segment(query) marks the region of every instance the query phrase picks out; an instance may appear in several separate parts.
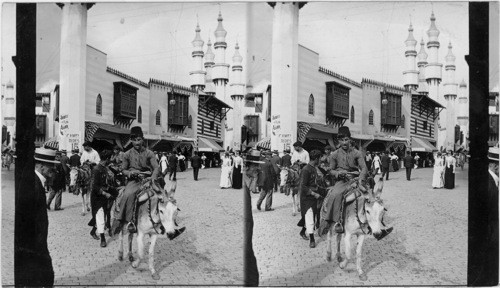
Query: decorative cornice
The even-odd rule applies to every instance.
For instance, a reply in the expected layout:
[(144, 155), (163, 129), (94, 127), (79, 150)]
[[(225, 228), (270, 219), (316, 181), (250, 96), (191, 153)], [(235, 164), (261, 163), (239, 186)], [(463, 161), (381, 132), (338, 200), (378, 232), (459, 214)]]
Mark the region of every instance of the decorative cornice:
[(128, 80), (139, 85), (149, 89), (149, 85), (146, 83), (138, 79), (128, 75), (124, 73), (112, 68), (108, 66), (106, 71), (123, 78)]
[(319, 66), (319, 71), (331, 76), (332, 76), (344, 81), (353, 85), (361, 88), (362, 87), (361, 83), (359, 83), (353, 80), (339, 74), (332, 71), (321, 66)]
[(362, 80), (362, 84), (368, 84), (375, 85), (388, 88), (391, 89), (397, 90), (403, 92), (408, 92), (405, 88), (398, 86), (377, 81), (371, 79), (363, 78)]
[(165, 86), (167, 86), (177, 90), (183, 90), (187, 92), (195, 93), (197, 92), (196, 89), (180, 85), (169, 82), (164, 81), (151, 78), (150, 78), (149, 82), (150, 86), (151, 84), (155, 84)]

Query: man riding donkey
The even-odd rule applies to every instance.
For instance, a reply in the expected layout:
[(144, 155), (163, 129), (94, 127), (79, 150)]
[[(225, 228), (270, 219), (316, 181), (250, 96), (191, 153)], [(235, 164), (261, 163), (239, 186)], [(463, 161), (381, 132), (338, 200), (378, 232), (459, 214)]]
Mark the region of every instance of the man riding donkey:
[[(134, 218), (136, 202), (140, 203), (145, 201), (149, 198), (147, 193), (141, 193), (142, 180), (150, 173), (152, 181), (157, 181), (160, 176), (164, 176), (160, 172), (158, 163), (153, 152), (144, 146), (144, 137), (141, 127), (136, 126), (131, 128), (131, 133), (130, 138), (132, 142), (133, 148), (124, 153), (122, 160), (122, 173), (128, 177), (128, 182), (124, 189), (123, 194), (116, 205), (119, 209), (118, 213), (115, 213), (115, 218), (112, 227), (113, 234), (118, 234), (125, 224), (130, 233), (136, 233), (136, 223), (134, 223)], [(176, 230), (174, 235), (168, 237), (172, 240), (184, 232), (184, 228)], [(162, 225), (160, 230), (165, 231)]]
[[(355, 200), (354, 193), (348, 194), (352, 189), (350, 184), (350, 180), (354, 179), (359, 170), (358, 188), (366, 190), (365, 185), (367, 178), (367, 168), (362, 153), (351, 146), (351, 134), (348, 127), (343, 126), (338, 129), (338, 135), (339, 149), (333, 152), (330, 174), (334, 176), (337, 180), (335, 184), (326, 197), (323, 203), (321, 210), (320, 235), (324, 235), (328, 232), (330, 225), (334, 224), (334, 229), (336, 233), (344, 233), (343, 212), (344, 204)], [(381, 234), (376, 238), (379, 240), (391, 233), (393, 228), (383, 229)]]

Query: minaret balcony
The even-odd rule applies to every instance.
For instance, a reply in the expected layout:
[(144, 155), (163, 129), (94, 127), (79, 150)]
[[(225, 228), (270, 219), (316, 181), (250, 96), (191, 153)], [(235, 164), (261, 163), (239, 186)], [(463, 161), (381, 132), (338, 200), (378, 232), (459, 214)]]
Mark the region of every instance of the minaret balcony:
[(451, 64), (450, 65), (446, 65), (445, 68), (445, 70), (448, 70), (446, 71), (451, 70), (456, 70), (456, 66)]
[(427, 43), (427, 47), (428, 49), (433, 48), (440, 48), (440, 44), (439, 41), (430, 41)]
[(212, 71), (212, 79), (228, 79), (229, 77), (229, 69), (230, 65), (229, 64), (221, 63), (217, 63), (213, 66)]
[(215, 42), (213, 46), (215, 49), (222, 48), (227, 48), (227, 44), (224, 40), (223, 38), (222, 41), (218, 42)]
[(426, 79), (437, 79), (441, 80), (442, 78), (442, 67), (443, 65), (439, 63), (430, 63), (425, 66), (425, 73)]
[(417, 51), (415, 50), (408, 50), (406, 51), (405, 52), (405, 57), (407, 57), (411, 56), (416, 57), (417, 55)]
[[(203, 50), (197, 50), (196, 50), (192, 52), (192, 57), (204, 57), (204, 54)], [(201, 47), (199, 48), (201, 49)]]

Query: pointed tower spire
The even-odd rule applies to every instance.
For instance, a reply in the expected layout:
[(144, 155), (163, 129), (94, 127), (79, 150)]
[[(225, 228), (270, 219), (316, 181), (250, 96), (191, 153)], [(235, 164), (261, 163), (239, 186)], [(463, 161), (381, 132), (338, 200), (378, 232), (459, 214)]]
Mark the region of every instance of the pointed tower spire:
[(204, 92), (210, 95), (215, 95), (215, 88), (214, 84), (212, 80), (212, 71), (214, 64), (215, 55), (212, 50), (212, 44), (209, 35), (207, 45), (207, 50), (205, 54), (205, 61), (204, 66), (206, 71), (205, 84), (205, 88)]
[(409, 33), (407, 40), (405, 42), (406, 47), (405, 56), (407, 60), (407, 64), (406, 71), (403, 71), (404, 79), (404, 86), (408, 91), (417, 89), (418, 85), (418, 76), (419, 72), (416, 68), (416, 55), (417, 57), (416, 46), (417, 42), (413, 35), (413, 29), (411, 21), (408, 29)]
[(428, 88), (425, 75), (425, 66), (426, 66), (428, 62), (427, 61), (428, 56), (426, 52), (425, 51), (425, 43), (422, 37), (420, 44), (420, 50), (417, 56), (418, 60), (417, 64), (419, 71), (418, 81), (419, 81), (417, 92), (421, 94), (427, 95), (428, 93)]
[(430, 27), (427, 32), (428, 38), (427, 46), (429, 55), (428, 63), (426, 67), (426, 79), (428, 84), (429, 90), (429, 97), (434, 100), (438, 102), (442, 102), (439, 95), (439, 85), (442, 79), (442, 65), (439, 61), (439, 49), (440, 45), (438, 37), (440, 33), (436, 26), (436, 18), (433, 11), (430, 18), (431, 22)]
[(191, 87), (198, 90), (203, 90), (205, 87), (205, 77), (206, 73), (203, 69), (203, 59), (204, 55), (203, 48), (204, 43), (200, 34), (201, 30), (198, 22), (195, 29), (195, 39), (191, 42), (193, 46), (193, 50), (192, 54), (194, 65), (194, 70), (190, 72), (190, 77)]
[(226, 86), (228, 81), (229, 73), (229, 69), (230, 65), (226, 63), (225, 55), (226, 51), (227, 45), (225, 38), (227, 34), (223, 27), (223, 20), (221, 12), (219, 11), (218, 19), (218, 24), (217, 28), (214, 32), (215, 37), (216, 37), (214, 45), (215, 53), (215, 63), (213, 67), (213, 82), (215, 86), (216, 92), (216, 97), (223, 101), (227, 101), (228, 96), (226, 92)]

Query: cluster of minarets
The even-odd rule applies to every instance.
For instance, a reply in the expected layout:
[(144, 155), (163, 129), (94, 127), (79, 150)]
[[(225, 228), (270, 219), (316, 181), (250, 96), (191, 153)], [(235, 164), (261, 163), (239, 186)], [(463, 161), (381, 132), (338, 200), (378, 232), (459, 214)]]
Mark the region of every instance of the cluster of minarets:
[(243, 77), (243, 58), (240, 53), (238, 43), (236, 43), (234, 55), (232, 58), (233, 65), (232, 66), (231, 83), (228, 88), (230, 64), (226, 63), (226, 54), (227, 44), (226, 40), (227, 32), (223, 26), (223, 19), (220, 11), (217, 19), (218, 25), (214, 32), (215, 40), (212, 51), (212, 43), (209, 37), (207, 44), (207, 49), (205, 53), (203, 51), (204, 42), (201, 37), (201, 30), (198, 22), (195, 31), (195, 37), (192, 42), (193, 48), (192, 57), (194, 70), (190, 72), (191, 87), (202, 91), (207, 94), (212, 95), (224, 102), (232, 104), (233, 108), (226, 116), (228, 120), (226, 124), (228, 128), (233, 128), (232, 137), (226, 135), (227, 140), (224, 145), (234, 146), (234, 148), (239, 149), (239, 140), (241, 136), (240, 130), (242, 119), (241, 111), (242, 107), (242, 103), (245, 93), (245, 85)]
[[(456, 68), (455, 63), (456, 58), (453, 54), (451, 41), (448, 46), (448, 53), (445, 58), (445, 71), (442, 95), (445, 99), (441, 98), (439, 89), (442, 79), (442, 71), (443, 65), (439, 61), (439, 51), (440, 45), (439, 38), (440, 32), (436, 26), (436, 18), (433, 11), (430, 18), (431, 23), (429, 28), (426, 33), (428, 37), (426, 53), (425, 44), (423, 37), (420, 43), (420, 50), (417, 54), (415, 48), (417, 43), (413, 34), (413, 28), (411, 22), (408, 30), (409, 34), (405, 44), (406, 46), (405, 55), (407, 63), (406, 69), (403, 73), (404, 77), (404, 85), (407, 90), (414, 90), (421, 94), (427, 95), (432, 99), (446, 106), (446, 117), (440, 117), (440, 123), (442, 127), (446, 126), (446, 136), (440, 133), (438, 137), (442, 138), (446, 137), (446, 144), (443, 139), (437, 140), (444, 146), (450, 147), (453, 143), (454, 139), (454, 129), (457, 118), (455, 106), (455, 100), (457, 96), (457, 90), (458, 86), (455, 79), (455, 72)], [(460, 113), (465, 112), (463, 107), (459, 106)], [(415, 60), (418, 69), (415, 69)], [(464, 82), (462, 87), (466, 87)]]

